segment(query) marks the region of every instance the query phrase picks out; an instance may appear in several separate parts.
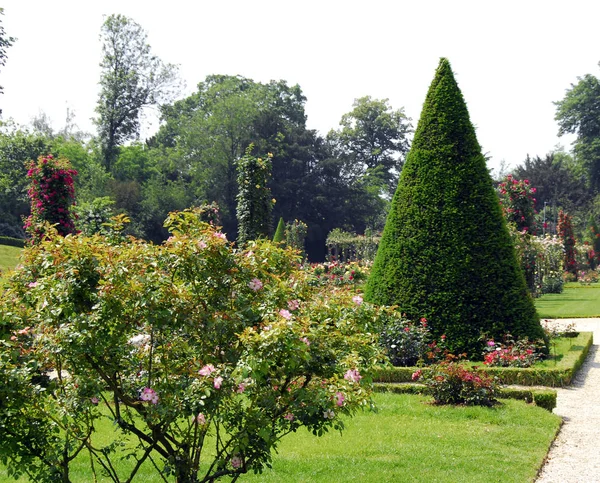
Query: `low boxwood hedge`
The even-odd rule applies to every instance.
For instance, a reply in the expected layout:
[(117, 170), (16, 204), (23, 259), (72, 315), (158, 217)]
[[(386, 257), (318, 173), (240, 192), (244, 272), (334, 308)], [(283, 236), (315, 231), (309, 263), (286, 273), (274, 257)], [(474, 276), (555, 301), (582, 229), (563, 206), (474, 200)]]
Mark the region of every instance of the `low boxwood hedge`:
[(25, 240), (11, 237), (4, 236), (0, 236), (0, 245), (14, 246), (15, 247), (23, 248), (25, 244)]
[[(489, 367), (478, 363), (479, 367), (498, 378), (498, 382), (505, 385), (543, 386), (552, 387), (563, 387), (569, 385), (586, 358), (593, 341), (593, 332), (580, 332), (578, 336), (572, 339), (572, 344), (569, 351), (554, 365), (537, 364), (530, 368), (496, 367)], [(412, 374), (419, 368), (415, 367), (404, 367), (382, 366), (374, 373), (374, 381), (381, 383), (404, 383), (412, 381)]]

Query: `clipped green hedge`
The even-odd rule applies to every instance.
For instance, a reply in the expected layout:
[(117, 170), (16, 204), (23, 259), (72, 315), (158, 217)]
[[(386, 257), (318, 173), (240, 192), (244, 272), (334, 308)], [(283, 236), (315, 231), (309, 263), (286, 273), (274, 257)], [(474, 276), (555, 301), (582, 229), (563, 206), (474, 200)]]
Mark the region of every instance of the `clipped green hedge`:
[[(499, 389), (499, 398), (522, 400), (530, 404), (534, 404), (551, 412), (556, 407), (557, 399), (557, 392), (553, 389), (529, 388), (522, 388), (507, 387)], [(391, 392), (397, 394), (426, 394), (425, 387), (423, 384), (411, 383), (404, 383), (400, 384), (394, 383), (377, 383), (374, 387), (375, 392)]]
[(435, 339), (446, 334), (448, 347), (456, 354), (466, 352), (471, 359), (483, 351), (482, 333), (498, 339), (507, 332), (518, 338), (526, 336), (532, 340), (545, 338), (515, 252), (487, 166), (470, 119), (467, 107), (447, 59), (441, 59), (435, 77), (430, 86), (406, 161), (390, 209), (374, 263), (364, 293), (365, 300), (380, 305), (395, 305), (412, 320), (426, 318)]
[[(580, 332), (578, 336), (574, 338), (571, 350), (565, 354), (562, 359), (552, 366), (539, 364), (530, 368), (498, 367), (489, 367), (482, 364), (477, 364), (480, 368), (497, 377), (499, 382), (506, 385), (543, 386), (552, 387), (563, 387), (569, 385), (577, 372), (585, 361), (593, 341), (593, 332)], [(412, 381), (412, 374), (419, 368), (415, 367), (401, 367), (383, 366), (374, 372), (374, 381), (381, 383), (407, 383)]]
[(4, 236), (0, 236), (0, 245), (12, 246), (16, 247), (23, 248), (25, 244), (25, 240), (11, 237)]

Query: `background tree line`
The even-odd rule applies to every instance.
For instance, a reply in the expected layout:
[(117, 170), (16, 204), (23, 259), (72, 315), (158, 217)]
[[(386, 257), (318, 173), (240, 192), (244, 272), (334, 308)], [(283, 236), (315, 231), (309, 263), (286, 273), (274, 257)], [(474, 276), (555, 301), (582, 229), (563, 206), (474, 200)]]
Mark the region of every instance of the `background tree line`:
[[(208, 75), (190, 96), (177, 100), (180, 84), (176, 66), (165, 63), (153, 54), (144, 31), (134, 20), (118, 15), (107, 16), (101, 32), (102, 53), (95, 136), (80, 132), (69, 112), (64, 127), (55, 133), (43, 113), (27, 128), (4, 123), (0, 137), (0, 235), (23, 237), (22, 217), (28, 215), (25, 162), (46, 154), (67, 157), (79, 173), (76, 182), (79, 217), (98, 226), (111, 214), (126, 213), (132, 220), (130, 233), (159, 243), (168, 235), (162, 224), (169, 212), (212, 201), (219, 203), (224, 230), (232, 240), (237, 236), (236, 208), (237, 182), (236, 164), (251, 143), (258, 153), (273, 153), (270, 188), (274, 198), (273, 220), (302, 220), (308, 224), (307, 251), (314, 261), (324, 257), (326, 236), (334, 227), (362, 234), (367, 229), (380, 230), (410, 144), (412, 125), (402, 109), (393, 109), (385, 99), (357, 98), (348, 113), (342, 116), (339, 126), (323, 136), (306, 127), (305, 100), (301, 87), (282, 80), (262, 83), (241, 76)], [(568, 90), (564, 100), (557, 102), (557, 119), (562, 133), (575, 132), (578, 137), (572, 154), (562, 151), (527, 158), (512, 171), (518, 178), (527, 178), (538, 190), (536, 210), (563, 208), (584, 220), (590, 212), (600, 216), (600, 198), (596, 197), (600, 181), (600, 83), (588, 74)], [(160, 108), (161, 126), (151, 138), (140, 141), (140, 127), (144, 110), (152, 105)], [(14, 40), (2, 32), (3, 46), (8, 47)]]

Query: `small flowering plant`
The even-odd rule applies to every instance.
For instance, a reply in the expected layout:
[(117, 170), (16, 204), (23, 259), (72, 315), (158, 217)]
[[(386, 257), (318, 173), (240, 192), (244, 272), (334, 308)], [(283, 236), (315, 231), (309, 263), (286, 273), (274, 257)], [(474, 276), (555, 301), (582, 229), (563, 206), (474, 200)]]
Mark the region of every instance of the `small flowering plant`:
[(497, 384), (493, 377), (475, 367), (469, 368), (458, 362), (450, 355), (446, 360), (422, 370), (419, 370), (413, 374), (413, 381), (421, 381), (427, 386), (427, 391), (434, 399), (434, 404), (457, 404), (487, 406), (492, 406), (497, 403)]
[(515, 341), (510, 334), (506, 334), (503, 339), (503, 342), (498, 342), (491, 339), (487, 340), (483, 354), (484, 364), (489, 366), (506, 367), (530, 367), (536, 362), (544, 358), (544, 353), (540, 350), (544, 346), (543, 342), (532, 342), (526, 337)]

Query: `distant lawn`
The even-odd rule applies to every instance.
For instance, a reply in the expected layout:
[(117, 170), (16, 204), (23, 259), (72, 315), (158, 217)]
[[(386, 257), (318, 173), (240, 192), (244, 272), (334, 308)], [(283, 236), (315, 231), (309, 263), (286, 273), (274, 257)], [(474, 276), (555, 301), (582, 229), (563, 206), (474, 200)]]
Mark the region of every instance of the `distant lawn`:
[(558, 294), (546, 294), (537, 299), (535, 303), (538, 312), (541, 318), (579, 318), (600, 317), (600, 282), (585, 286), (575, 283), (570, 283), (565, 285), (564, 293)]
[[(559, 428), (561, 418), (541, 408), (527, 405), (522, 401), (504, 400), (501, 406), (495, 408), (436, 406), (430, 405), (430, 398), (420, 396), (383, 393), (374, 396), (378, 412), (365, 411), (346, 421), (346, 429), (342, 435), (332, 431), (319, 439), (304, 429), (285, 437), (273, 459), (273, 469), (267, 470), (261, 475), (243, 475), (238, 482), (317, 483), (346, 482), (376, 483), (387, 482), (486, 482), (520, 483), (533, 481)], [(82, 454), (77, 459), (71, 474), (73, 483), (86, 483), (94, 481), (88, 469), (89, 456)], [(148, 464), (134, 480), (147, 483), (162, 481)], [(114, 433), (114, 427), (106, 420), (99, 425), (103, 440), (108, 440)], [(12, 481), (0, 465), (0, 482)], [(133, 464), (129, 459), (117, 464), (127, 466)], [(98, 478), (99, 483), (111, 481), (105, 478)]]
[(1, 286), (6, 277), (7, 272), (14, 269), (18, 265), (20, 256), (22, 250), (21, 248), (3, 245), (0, 245), (0, 286)]

